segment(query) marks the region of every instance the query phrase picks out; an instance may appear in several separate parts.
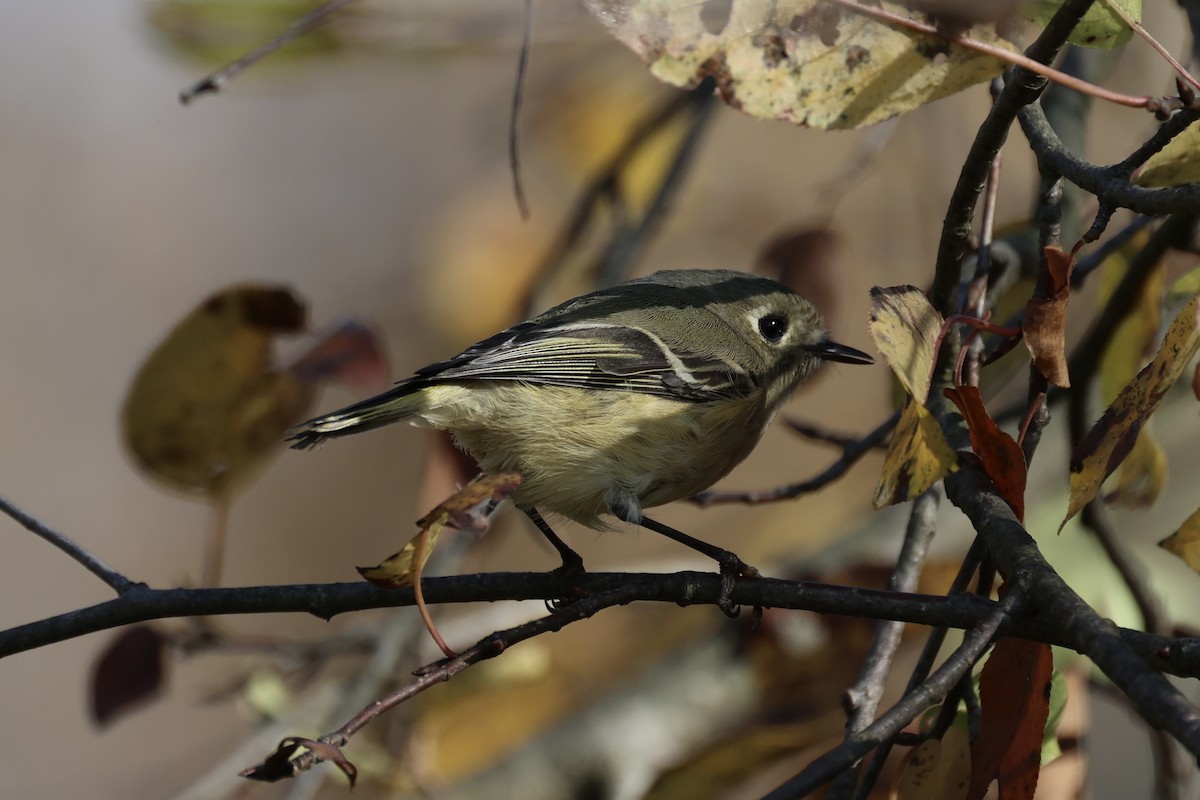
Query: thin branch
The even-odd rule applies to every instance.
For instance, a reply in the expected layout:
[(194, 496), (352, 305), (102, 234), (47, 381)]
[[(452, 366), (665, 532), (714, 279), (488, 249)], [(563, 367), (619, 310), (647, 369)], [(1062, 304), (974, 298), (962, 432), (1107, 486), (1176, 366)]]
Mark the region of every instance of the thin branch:
[(522, 220), (526, 220), (531, 216), (521, 177), (519, 138), (519, 124), (527, 76), (529, 56), (531, 48), (533, 7), (532, 0), (524, 0), (524, 23), (522, 40), (512, 101), (509, 130), (509, 155), (514, 193)]
[(1033, 539), (1021, 524), (987, 477), (971, 463), (965, 463), (962, 469), (946, 477), (947, 497), (965, 513), (986, 543), (1000, 571), (1011, 582), (1024, 587), (1034, 607), (1076, 651), (1088, 657), (1129, 698), (1137, 712), (1153, 727), (1167, 731), (1195, 757), (1200, 757), (1200, 711), (1179, 692), (1166, 678), (1128, 645), (1112, 622), (1102, 618), (1070, 588), (1045, 560)]
[(715, 80), (708, 77), (692, 91), (693, 102), (691, 123), (675, 151), (670, 164), (657, 190), (636, 224), (620, 228), (600, 259), (594, 270), (597, 286), (613, 285), (627, 278), (630, 265), (639, 250), (653, 234), (668, 211), (682, 184), (716, 107)]
[(748, 491), (705, 491), (690, 500), (702, 507), (718, 504), (736, 503), (755, 504), (785, 500), (818, 490), (844, 475), (855, 463), (886, 440), (899, 420), (898, 411), (874, 430), (856, 442), (845, 447), (842, 456), (821, 473), (805, 481), (768, 490)]
[[(834, 445), (845, 451), (858, 445), (863, 440), (863, 436), (847, 434), (831, 431), (816, 424), (793, 418), (786, 418), (782, 421), (793, 431), (805, 438), (814, 441)], [(887, 449), (887, 441), (880, 441), (873, 446), (877, 449)]]
[[(1131, 164), (1142, 158), (1149, 158), (1156, 147), (1161, 148), (1184, 128), (1200, 118), (1200, 108), (1180, 111), (1160, 128), (1159, 132), (1140, 148), (1135, 155), (1112, 167), (1101, 167), (1078, 158), (1064, 146), (1047, 121), (1044, 111), (1038, 105), (1030, 105), (1021, 110), (1019, 117), (1022, 128), (1041, 165), (1058, 174), (1097, 197), (1101, 204), (1129, 209), (1141, 214), (1156, 215), (1193, 212), (1200, 207), (1200, 184), (1194, 183), (1161, 188), (1142, 187), (1129, 181), (1127, 176)], [(1100, 233), (1094, 224), (1084, 240), (1095, 239)]]
[[(930, 632), (913, 668), (903, 694), (908, 695), (927, 679), (945, 640), (947, 628), (938, 626)], [(893, 746), (900, 742), (900, 733), (895, 736), (880, 742), (870, 760), (862, 769), (854, 796), (855, 800), (864, 800), (869, 797), (883, 769)], [(971, 577), (975, 574), (985, 553), (985, 548), (977, 536), (960, 565), (959, 570), (948, 593), (949, 597), (964, 596), (968, 589)]]
[[(1007, 138), (1008, 132), (1020, 109), (1036, 100), (1046, 86), (1046, 78), (1018, 68), (1012, 73), (975, 137), (954, 189), (943, 224), (930, 299), (936, 309), (944, 316), (954, 313), (958, 308), (957, 296), (961, 273), (961, 264), (971, 232), (971, 223), (976, 203), (994, 159)], [(1065, 44), (1067, 38), (1091, 5), (1093, 0), (1067, 0), (1059, 8), (1033, 44), (1024, 52), (1027, 57), (1044, 64), (1051, 62)], [(943, 370), (954, 361), (945, 356), (939, 366)]]
[[(540, 264), (531, 286), (542, 286), (563, 266), (567, 257), (582, 241), (595, 216), (597, 207), (604, 201), (614, 202), (619, 195), (619, 175), (642, 150), (643, 146), (679, 115), (687, 112), (696, 106), (709, 104), (713, 89), (712, 79), (707, 79), (687, 93), (672, 93), (668, 100), (637, 124), (621, 147), (589, 183), (577, 200), (563, 230)], [(531, 292), (521, 318), (531, 315), (534, 298)]]
[(861, 732), (847, 739), (843, 744), (812, 762), (803, 771), (765, 796), (764, 800), (788, 800), (805, 796), (833, 778), (871, 750), (893, 737), (925, 710), (945, 698), (948, 693), (971, 668), (997, 636), (1005, 622), (1018, 610), (1022, 599), (1020, 590), (1009, 590), (986, 619), (966, 632), (963, 642), (945, 662), (922, 684), (904, 695), (902, 699), (877, 721)]
[(200, 583), (204, 586), (213, 587), (220, 586), (232, 499), (227, 495), (215, 497), (210, 503), (210, 525), (206, 537)]
[(219, 92), (241, 72), (287, 44), (312, 30), (355, 0), (331, 0), (302, 16), (280, 34), (261, 46), (207, 76), (180, 93), (179, 99), (182, 104), (187, 105), (202, 94)]
[[(512, 646), (536, 636), (561, 630), (569, 624), (591, 617), (603, 609), (632, 602), (640, 592), (637, 583), (633, 583), (573, 602), (558, 609), (545, 617), (488, 635), (457, 656), (433, 663), (416, 671), (417, 679), (382, 698), (370, 703), (334, 732), (319, 737), (318, 742), (329, 745), (337, 753), (360, 730), (379, 716), (432, 687), (446, 681), (473, 664), (496, 657)], [(326, 760), (326, 756), (319, 748), (311, 750), (287, 762), (290, 773), (282, 763), (270, 759), (241, 773), (243, 777), (273, 781), (305, 771)]]
[[(843, 701), (847, 709), (846, 741), (865, 730), (875, 718), (905, 625), (894, 621), (881, 622), (878, 627), (856, 683), (846, 691)], [(920, 495), (913, 503), (903, 544), (894, 570), (888, 582), (888, 590), (908, 593), (916, 590), (928, 550), (936, 532), (937, 514), (942, 494), (940, 484)], [(850, 797), (855, 789), (856, 770), (848, 769), (840, 775), (830, 789), (829, 799)]]
[(4, 498), (0, 496), (0, 512), (4, 513), (32, 532), (59, 549), (78, 562), (120, 595), (130, 590), (144, 585), (132, 581), (65, 535), (51, 528), (17, 507)]

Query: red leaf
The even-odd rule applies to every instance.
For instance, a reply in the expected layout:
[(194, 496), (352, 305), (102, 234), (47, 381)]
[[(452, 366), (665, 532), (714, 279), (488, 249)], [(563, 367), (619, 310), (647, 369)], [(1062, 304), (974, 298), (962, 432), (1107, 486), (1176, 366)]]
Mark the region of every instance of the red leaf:
[(1048, 716), (1053, 663), (1051, 645), (1004, 637), (998, 642), (982, 671), (980, 690), (982, 725), (980, 734), (972, 746), (972, 778), (967, 800), (981, 800), (993, 780), (999, 780), (1001, 800), (1032, 800), (1037, 785), (1044, 732)]
[(151, 625), (137, 625), (122, 631), (99, 656), (93, 670), (90, 687), (92, 719), (101, 727), (109, 725), (115, 718), (154, 699), (165, 682), (165, 651), (166, 637)]
[(1000, 494), (1012, 508), (1019, 521), (1023, 521), (1025, 492), (1027, 479), (1027, 467), (1023, 451), (1013, 438), (999, 428), (985, 409), (978, 387), (968, 386), (944, 389), (944, 394), (956, 404), (967, 423), (973, 448)]

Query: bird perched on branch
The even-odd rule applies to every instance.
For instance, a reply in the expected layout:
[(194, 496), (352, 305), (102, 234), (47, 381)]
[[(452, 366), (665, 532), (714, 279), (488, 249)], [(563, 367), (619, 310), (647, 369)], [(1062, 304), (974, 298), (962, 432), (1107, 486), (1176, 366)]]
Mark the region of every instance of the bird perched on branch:
[(680, 270), (661, 272), (577, 297), (475, 344), (453, 358), (424, 367), (387, 392), (296, 426), (289, 437), (293, 448), (306, 449), (326, 439), (361, 432), (399, 421), (448, 431), (487, 473), (519, 471), (523, 481), (511, 497), (559, 551), (566, 570), (581, 570), (581, 560), (552, 530), (539, 511), (602, 530), (607, 515), (654, 530), (711, 556), (722, 565), (722, 608), (732, 610), (727, 598), (735, 576), (751, 570), (733, 554), (644, 517), (642, 509), (693, 496), (713, 485), (752, 451), (772, 417), (791, 392), (824, 361), (870, 365), (871, 356), (830, 340), (818, 311), (800, 295), (771, 279), (728, 270)]

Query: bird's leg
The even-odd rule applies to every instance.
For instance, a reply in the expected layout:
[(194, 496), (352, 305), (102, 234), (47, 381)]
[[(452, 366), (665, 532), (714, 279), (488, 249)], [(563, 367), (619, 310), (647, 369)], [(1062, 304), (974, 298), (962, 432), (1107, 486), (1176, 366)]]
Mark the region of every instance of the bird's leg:
[(712, 545), (652, 519), (643, 516), (637, 520), (627, 520), (667, 537), (714, 559), (720, 565), (721, 587), (717, 605), (729, 617), (737, 617), (740, 608), (731, 602), (731, 597), (736, 577), (757, 577), (761, 574), (757, 569), (746, 564), (735, 553)]
[(569, 581), (585, 572), (581, 556), (564, 542), (554, 531), (535, 508), (522, 508), (521, 510), (526, 514), (559, 554), (562, 560), (562, 565), (553, 571), (564, 597), (546, 601), (547, 608), (552, 611), (585, 595), (579, 588), (571, 588)]
[(585, 570), (581, 556), (564, 542), (554, 531), (535, 508), (521, 508), (559, 554), (562, 560), (562, 565), (554, 571), (560, 578), (567, 578), (582, 574)]

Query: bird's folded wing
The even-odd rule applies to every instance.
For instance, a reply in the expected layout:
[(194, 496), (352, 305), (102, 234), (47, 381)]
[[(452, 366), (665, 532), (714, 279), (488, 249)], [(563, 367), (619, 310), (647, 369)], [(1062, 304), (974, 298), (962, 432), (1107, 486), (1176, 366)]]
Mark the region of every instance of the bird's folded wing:
[(666, 398), (696, 402), (743, 397), (752, 392), (757, 384), (750, 375), (724, 360), (670, 348), (654, 335), (638, 327), (589, 323), (558, 326), (516, 326), (475, 345), (454, 358), (421, 369), (409, 382), (420, 385), (462, 380), (502, 380), (554, 386), (638, 392)]

